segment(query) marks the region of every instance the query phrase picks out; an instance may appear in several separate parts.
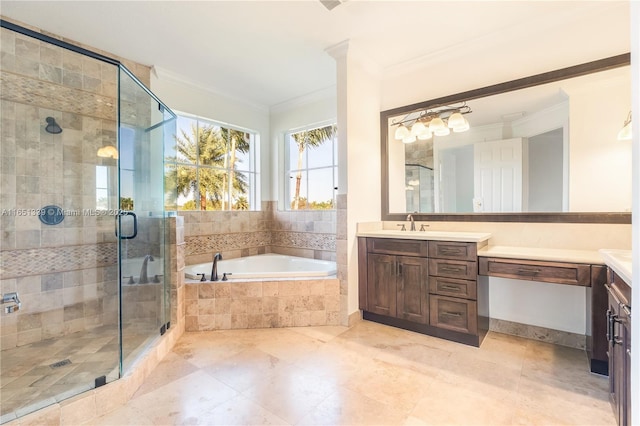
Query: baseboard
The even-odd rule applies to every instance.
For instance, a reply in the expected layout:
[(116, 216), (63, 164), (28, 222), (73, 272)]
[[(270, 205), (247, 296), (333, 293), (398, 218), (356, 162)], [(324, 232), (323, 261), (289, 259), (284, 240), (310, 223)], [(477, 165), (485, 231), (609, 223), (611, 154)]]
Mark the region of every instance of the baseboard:
[(526, 338), (563, 346), (579, 349), (586, 350), (586, 344), (587, 336), (580, 334), (531, 325), (513, 322), (499, 319), (491, 318), (489, 326), (490, 331), (502, 333)]
[(352, 327), (353, 326), (362, 320), (362, 311), (358, 310), (349, 315), (348, 318), (348, 327)]

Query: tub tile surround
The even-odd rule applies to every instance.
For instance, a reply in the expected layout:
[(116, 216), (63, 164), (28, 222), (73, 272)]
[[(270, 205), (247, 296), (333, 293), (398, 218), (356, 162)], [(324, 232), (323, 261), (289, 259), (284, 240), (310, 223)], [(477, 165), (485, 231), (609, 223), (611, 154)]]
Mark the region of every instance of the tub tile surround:
[(220, 252), (225, 259), (268, 253), (276, 253), (325, 260), (335, 261), (336, 241), (336, 211), (278, 211), (276, 201), (267, 201), (262, 204), (262, 211), (229, 211), (225, 212), (213, 211), (201, 212), (197, 211), (179, 212), (179, 216), (184, 217), (185, 246), (186, 264), (192, 264), (211, 262), (213, 253)]
[(242, 281), (232, 280), (225, 282), (201, 282), (189, 280), (185, 290), (186, 331), (201, 331), (234, 329), (296, 327), (330, 325), (340, 325), (340, 297), (338, 280), (329, 278), (317, 280)]

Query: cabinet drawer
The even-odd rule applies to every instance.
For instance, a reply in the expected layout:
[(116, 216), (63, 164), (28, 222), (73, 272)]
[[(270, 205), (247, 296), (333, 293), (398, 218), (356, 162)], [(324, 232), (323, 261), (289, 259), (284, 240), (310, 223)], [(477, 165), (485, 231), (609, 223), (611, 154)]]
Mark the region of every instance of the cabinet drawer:
[(477, 276), (477, 263), (475, 262), (450, 260), (438, 259), (431, 259), (429, 261), (429, 274), (432, 276), (455, 278), (471, 280), (476, 280)]
[(518, 259), (492, 258), (481, 257), (479, 260), (479, 274), (499, 277), (538, 281), (563, 284), (586, 286), (590, 286), (590, 281), (591, 269), (590, 265), (581, 264), (535, 261)]
[(477, 334), (477, 306), (475, 301), (461, 299), (442, 296), (432, 295), (430, 298), (430, 325), (441, 328), (469, 334)]
[(392, 239), (382, 238), (367, 238), (367, 251), (373, 253), (426, 257), (428, 253), (428, 242), (419, 240)]
[(435, 277), (429, 277), (429, 292), (433, 294), (469, 299), (474, 300), (477, 298), (477, 281), (455, 279), (451, 278)]
[(429, 257), (433, 258), (450, 259), (461, 260), (476, 261), (477, 255), (477, 244), (475, 243), (452, 242), (442, 241), (429, 241)]

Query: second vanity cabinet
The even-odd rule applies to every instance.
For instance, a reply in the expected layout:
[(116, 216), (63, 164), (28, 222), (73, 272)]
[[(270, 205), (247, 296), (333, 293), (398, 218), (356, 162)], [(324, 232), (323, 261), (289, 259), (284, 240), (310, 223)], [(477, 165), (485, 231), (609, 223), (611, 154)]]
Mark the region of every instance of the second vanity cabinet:
[(631, 424), (631, 388), (630, 384), (631, 362), (631, 308), (630, 304), (631, 290), (630, 286), (613, 271), (609, 271), (609, 283), (606, 287), (608, 293), (607, 330), (609, 365), (610, 401), (619, 426)]
[(479, 346), (488, 328), (488, 291), (479, 291), (477, 279), (477, 243), (417, 240), (411, 239), (358, 237), (359, 261), (359, 302), (365, 319), (403, 328), (472, 345)]

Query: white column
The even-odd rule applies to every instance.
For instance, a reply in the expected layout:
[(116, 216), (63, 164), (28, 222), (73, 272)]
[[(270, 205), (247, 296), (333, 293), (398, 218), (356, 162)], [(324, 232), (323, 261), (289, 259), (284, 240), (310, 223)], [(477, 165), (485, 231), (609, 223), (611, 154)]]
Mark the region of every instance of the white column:
[[(338, 218), (337, 257), (339, 273), (341, 279), (342, 293), (346, 300), (346, 314), (350, 315), (358, 311), (358, 271), (356, 223), (366, 221), (380, 221), (381, 214), (380, 134), (380, 84), (376, 69), (367, 62), (347, 40), (326, 50), (337, 62), (337, 90), (338, 160), (339, 168), (338, 197), (346, 206), (346, 214), (340, 214), (340, 201)], [(340, 266), (342, 262), (345, 267), (341, 274)]]

